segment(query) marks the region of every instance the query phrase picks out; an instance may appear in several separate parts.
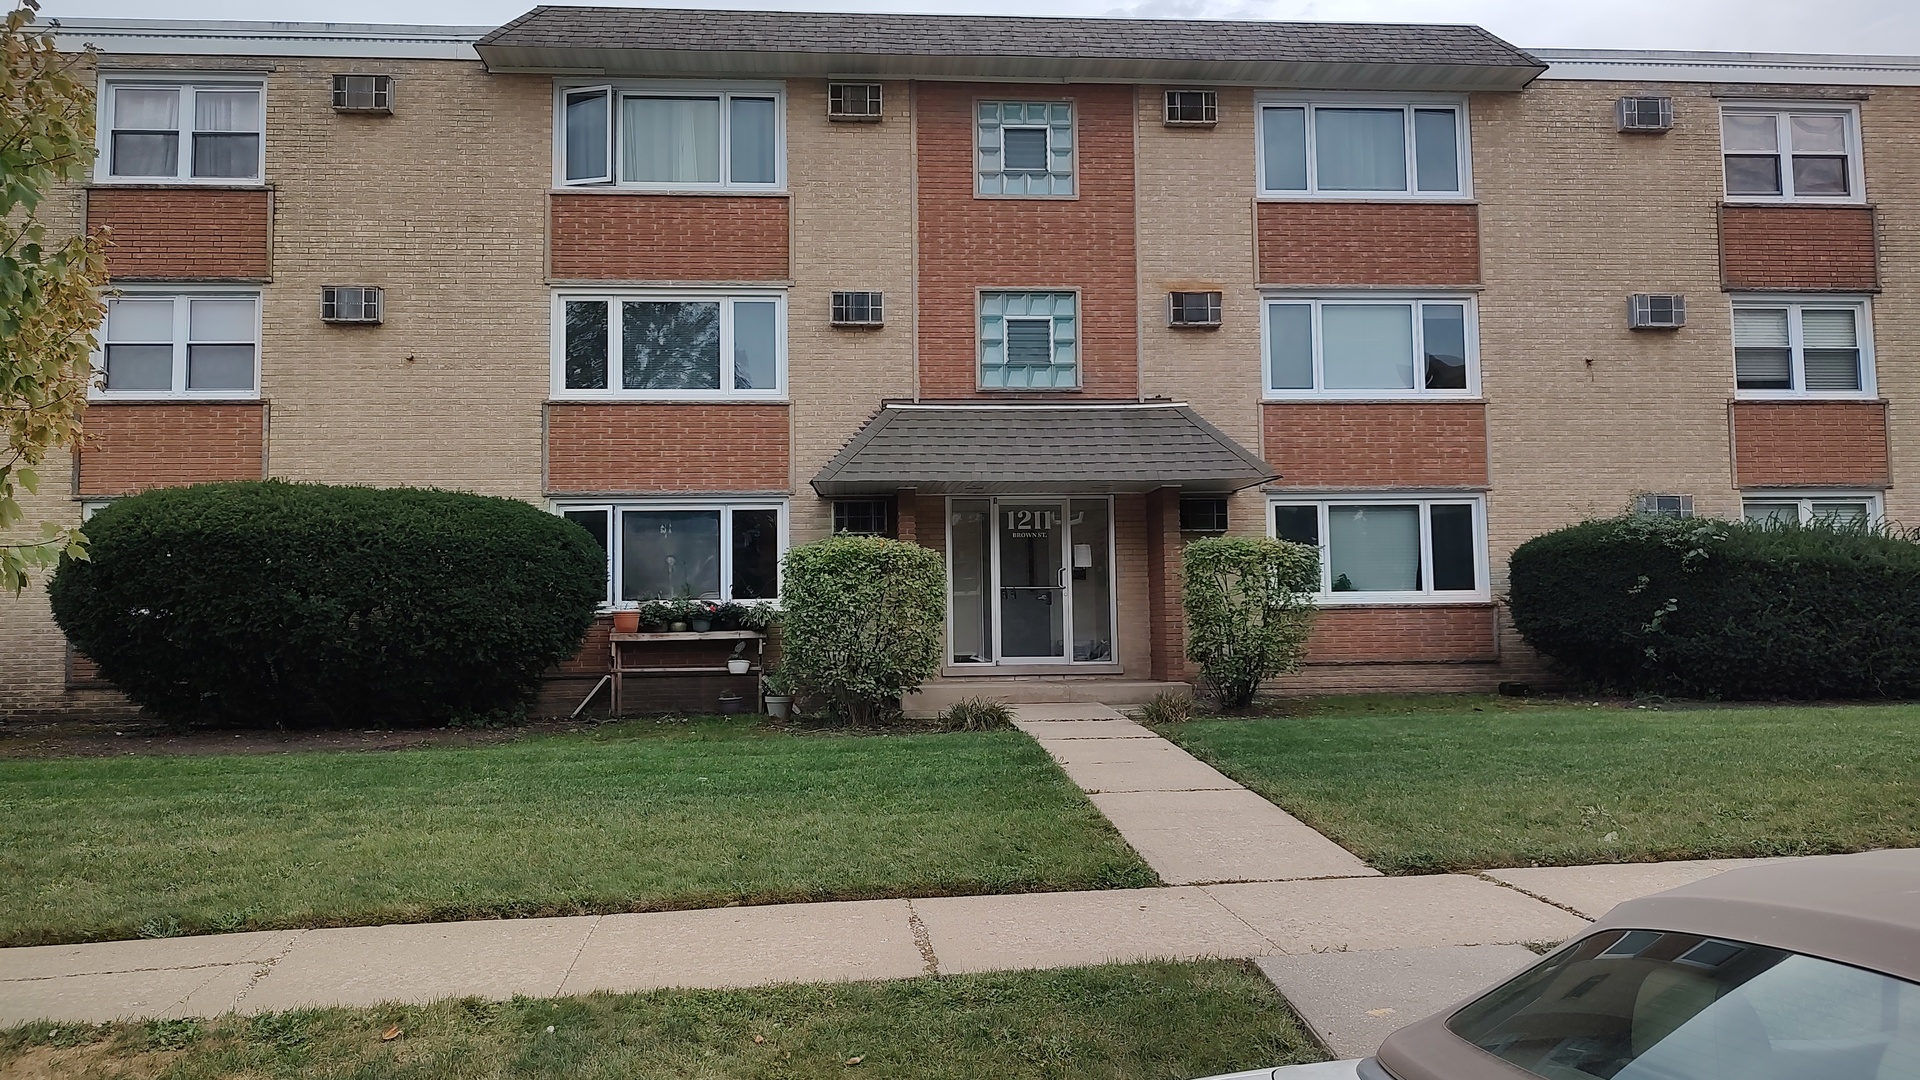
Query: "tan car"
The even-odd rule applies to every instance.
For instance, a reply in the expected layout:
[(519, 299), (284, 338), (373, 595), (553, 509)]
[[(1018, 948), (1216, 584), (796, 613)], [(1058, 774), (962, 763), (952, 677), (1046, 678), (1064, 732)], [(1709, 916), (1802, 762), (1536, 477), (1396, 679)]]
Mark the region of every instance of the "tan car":
[(1920, 1080), (1920, 849), (1828, 857), (1746, 868), (1618, 906), (1592, 927), (1516, 977), (1474, 999), (1393, 1033), (1373, 1058), (1246, 1072), (1214, 1080)]

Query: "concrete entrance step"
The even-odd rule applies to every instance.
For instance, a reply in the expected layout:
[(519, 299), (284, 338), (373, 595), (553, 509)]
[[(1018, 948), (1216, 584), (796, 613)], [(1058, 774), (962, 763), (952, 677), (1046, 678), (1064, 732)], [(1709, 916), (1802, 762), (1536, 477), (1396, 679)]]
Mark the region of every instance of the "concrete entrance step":
[(1192, 693), (1191, 685), (1181, 682), (1127, 681), (1093, 677), (1053, 676), (1009, 676), (996, 678), (944, 678), (924, 684), (918, 693), (908, 695), (903, 703), (907, 717), (934, 717), (957, 701), (976, 697), (1013, 704), (1090, 703), (1109, 705), (1141, 705), (1163, 692)]

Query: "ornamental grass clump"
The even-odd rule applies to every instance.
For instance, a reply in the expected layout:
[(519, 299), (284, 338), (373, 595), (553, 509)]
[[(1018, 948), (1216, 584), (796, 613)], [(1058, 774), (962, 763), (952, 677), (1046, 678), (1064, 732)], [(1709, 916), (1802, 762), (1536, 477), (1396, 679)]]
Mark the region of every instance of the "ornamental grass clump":
[(547, 666), (575, 655), (605, 591), (605, 553), (581, 527), (521, 501), (454, 492), (264, 481), (163, 488), (111, 502), (88, 521), (91, 560), (63, 559), (49, 587), (54, 616), (72, 644), (133, 701), (169, 721), (281, 727), (432, 723), (490, 717), (523, 709)]
[(1312, 601), (1319, 584), (1318, 551), (1313, 547), (1272, 539), (1216, 536), (1188, 543), (1183, 554), (1185, 584), (1183, 598), (1188, 630), (1187, 658), (1199, 667), (1199, 687), (1223, 709), (1240, 709), (1250, 705), (1262, 681), (1299, 668), (1316, 609)]
[(1509, 606), (1519, 634), (1566, 673), (1595, 688), (1694, 697), (1761, 699), (1912, 698), (1920, 695), (1920, 544), (1911, 536), (1859, 525), (1744, 522), (1633, 515), (1582, 523), (1528, 540), (1511, 557)]
[(843, 722), (862, 727), (898, 716), (902, 697), (939, 672), (945, 625), (945, 567), (940, 553), (912, 543), (867, 536), (838, 535), (790, 549), (782, 562), (782, 670), (797, 696), (822, 706)]

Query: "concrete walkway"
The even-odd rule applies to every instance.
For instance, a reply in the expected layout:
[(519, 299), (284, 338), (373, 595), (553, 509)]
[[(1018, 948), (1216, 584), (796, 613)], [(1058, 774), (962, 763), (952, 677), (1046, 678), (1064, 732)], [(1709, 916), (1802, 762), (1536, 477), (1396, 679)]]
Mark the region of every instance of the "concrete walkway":
[(1171, 888), (738, 907), (694, 911), (270, 932), (0, 950), (0, 1026), (36, 1019), (89, 1022), (477, 996), (490, 998), (893, 978), (1155, 959), (1254, 958), (1328, 1046), (1339, 1054), (1367, 1054), (1388, 1031), (1506, 976), (1534, 958), (1523, 944), (1563, 941), (1617, 901), (1711, 875), (1739, 863), (1715, 862), (1507, 870), (1478, 875), (1384, 877), (1295, 819), (1104, 705), (1020, 706), (1020, 726), (1045, 746)]

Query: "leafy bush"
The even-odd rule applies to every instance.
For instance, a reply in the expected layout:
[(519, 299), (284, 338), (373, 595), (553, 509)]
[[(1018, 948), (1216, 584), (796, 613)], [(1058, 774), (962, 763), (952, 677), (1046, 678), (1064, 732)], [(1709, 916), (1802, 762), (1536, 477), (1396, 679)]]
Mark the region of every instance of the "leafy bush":
[(1192, 720), (1196, 703), (1191, 695), (1177, 691), (1165, 691), (1154, 696), (1140, 709), (1139, 720), (1150, 725), (1177, 724)]
[(49, 586), (55, 618), (75, 646), (133, 700), (167, 719), (292, 726), (433, 722), (518, 708), (530, 697), (544, 668), (576, 653), (605, 589), (605, 557), (587, 531), (533, 506), (514, 500), (443, 491), (330, 486), (269, 481), (160, 489), (112, 502), (88, 522), (92, 561), (64, 560)]
[(859, 727), (897, 714), (900, 698), (939, 671), (944, 633), (946, 591), (944, 561), (938, 552), (907, 542), (860, 536), (839, 535), (790, 549), (782, 563), (782, 669), (797, 696), (818, 699), (839, 718)]
[(1526, 641), (1572, 675), (1594, 686), (1624, 691), (1725, 698), (1836, 698), (1920, 696), (1920, 545), (1908, 538), (1858, 527), (1775, 525), (1638, 515), (1583, 523), (1534, 538), (1517, 548), (1511, 559), (1510, 604), (1516, 628)]
[(1299, 668), (1315, 611), (1311, 598), (1319, 583), (1318, 551), (1312, 547), (1265, 538), (1215, 537), (1190, 542), (1184, 549), (1184, 604), (1188, 627), (1187, 657), (1200, 667), (1201, 687), (1224, 708), (1247, 707), (1263, 680)]
[(957, 731), (986, 731), (1011, 729), (1014, 717), (1012, 708), (1006, 702), (978, 697), (971, 697), (957, 701), (940, 715), (941, 726), (946, 730)]

